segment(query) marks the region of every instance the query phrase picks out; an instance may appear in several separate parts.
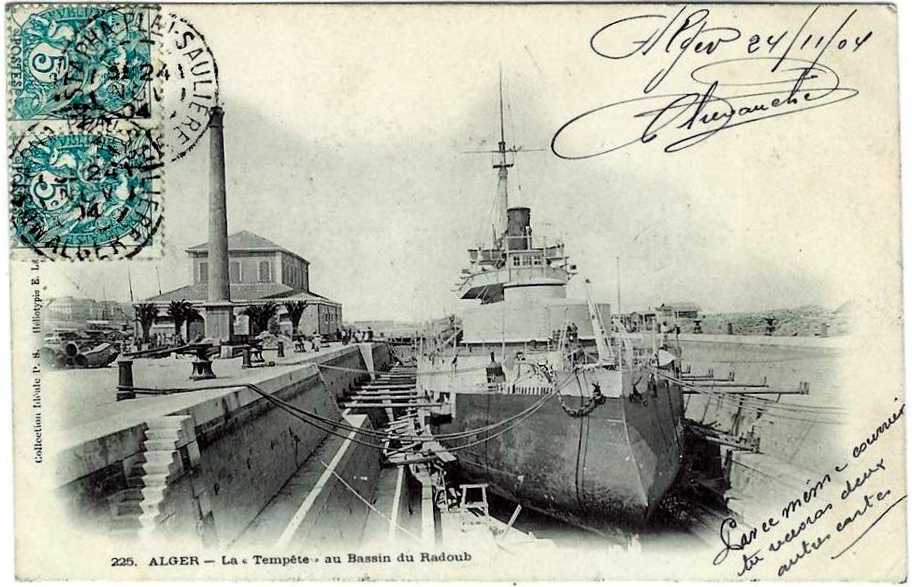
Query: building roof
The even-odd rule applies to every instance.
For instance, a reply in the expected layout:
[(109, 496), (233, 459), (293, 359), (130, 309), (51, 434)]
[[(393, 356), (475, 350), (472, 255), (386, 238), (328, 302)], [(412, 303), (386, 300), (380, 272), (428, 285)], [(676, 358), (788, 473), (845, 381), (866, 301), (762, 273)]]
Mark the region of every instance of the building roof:
[(672, 309), (678, 311), (698, 311), (701, 309), (699, 305), (695, 303), (691, 302), (673, 302), (671, 303), (663, 303), (659, 308), (666, 309)]
[[(296, 253), (248, 230), (244, 230), (232, 234), (228, 236), (228, 252), (273, 252), (280, 251), (297, 257), (309, 263), (308, 261)], [(188, 248), (185, 252), (192, 253), (208, 253), (208, 241)]]
[[(297, 290), (287, 285), (279, 283), (235, 283), (230, 285), (231, 300), (235, 302), (250, 302), (260, 300), (290, 301), (297, 300), (320, 302), (339, 305), (339, 303), (316, 293), (305, 290)], [(184, 300), (200, 303), (208, 299), (208, 286), (204, 283), (184, 286), (149, 298), (143, 302), (169, 302), (173, 300)]]

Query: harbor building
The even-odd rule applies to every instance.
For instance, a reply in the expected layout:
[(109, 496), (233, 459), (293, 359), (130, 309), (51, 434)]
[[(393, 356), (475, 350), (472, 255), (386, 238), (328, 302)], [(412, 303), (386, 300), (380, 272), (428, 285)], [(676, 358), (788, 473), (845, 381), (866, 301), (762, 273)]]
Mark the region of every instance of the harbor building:
[(699, 305), (693, 302), (674, 302), (670, 303), (663, 303), (656, 309), (656, 313), (664, 315), (670, 314), (677, 319), (693, 320), (698, 319), (701, 308)]
[[(307, 303), (298, 325), (298, 332), (307, 335), (318, 333), (324, 336), (334, 334), (342, 323), (342, 304), (310, 291), (310, 262), (300, 255), (250, 231), (241, 231), (227, 236), (228, 260), (228, 278), (230, 289), (230, 303), (233, 310), (234, 333), (241, 336), (250, 334), (249, 319), (242, 311), (248, 306), (272, 302), (278, 305), (276, 315), (280, 331), (289, 334), (294, 330), (284, 302), (303, 301)], [(184, 300), (189, 301), (202, 317), (182, 326), (182, 335), (185, 340), (191, 340), (201, 334), (205, 336), (205, 323), (209, 274), (208, 242), (187, 248), (189, 284), (144, 300), (139, 303), (154, 303), (160, 312), (151, 332), (170, 335), (174, 333), (173, 323), (167, 313), (169, 302)], [(142, 334), (137, 324), (137, 336)]]
[(81, 322), (93, 320), (132, 321), (133, 317), (133, 309), (130, 304), (113, 300), (98, 300), (87, 298), (78, 298), (71, 295), (48, 299), (45, 312), (46, 319), (53, 321), (62, 321)]

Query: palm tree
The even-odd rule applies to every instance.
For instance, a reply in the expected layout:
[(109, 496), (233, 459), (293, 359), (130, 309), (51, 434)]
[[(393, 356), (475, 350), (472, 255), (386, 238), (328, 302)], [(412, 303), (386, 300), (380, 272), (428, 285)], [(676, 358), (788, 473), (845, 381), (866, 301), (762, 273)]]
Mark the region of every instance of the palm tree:
[(152, 325), (153, 325), (158, 314), (158, 310), (155, 304), (149, 303), (136, 304), (136, 318), (140, 323), (142, 331), (142, 340), (147, 343), (149, 340), (149, 336)]
[(184, 323), (188, 322), (198, 315), (198, 312), (193, 308), (191, 303), (184, 299), (178, 301), (174, 300), (170, 302), (166, 312), (172, 319), (174, 323), (174, 328), (175, 336), (179, 338), (181, 335), (181, 329)]
[(289, 314), (292, 324), (292, 335), (298, 334), (298, 324), (308, 303), (308, 301), (296, 300), (294, 301), (285, 302), (284, 305)]
[(274, 302), (266, 302), (262, 304), (249, 306), (241, 313), (249, 317), (252, 327), (251, 332), (251, 336), (255, 336), (268, 329), (270, 319), (273, 317), (278, 307)]

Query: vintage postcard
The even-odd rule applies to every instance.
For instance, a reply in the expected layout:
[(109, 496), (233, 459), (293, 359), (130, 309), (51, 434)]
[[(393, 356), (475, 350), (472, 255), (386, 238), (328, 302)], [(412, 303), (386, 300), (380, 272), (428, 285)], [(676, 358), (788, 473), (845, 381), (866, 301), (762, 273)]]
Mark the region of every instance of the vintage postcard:
[(6, 111), (13, 389), (16, 574), (21, 579), (193, 580), (792, 580), (905, 581), (907, 512), (896, 6), (885, 4), (37, 4), (6, 5)]

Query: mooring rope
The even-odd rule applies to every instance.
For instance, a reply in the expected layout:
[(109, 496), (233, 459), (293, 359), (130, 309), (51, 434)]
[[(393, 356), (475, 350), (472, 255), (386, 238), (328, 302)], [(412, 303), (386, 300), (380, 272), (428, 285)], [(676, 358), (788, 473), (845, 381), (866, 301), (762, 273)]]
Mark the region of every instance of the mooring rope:
[[(548, 394), (528, 408), (509, 426), (500, 431), (478, 440), (458, 447), (448, 447), (448, 450), (453, 451), (461, 450), (492, 439), (504, 434), (518, 425), (541, 408), (555, 394)], [(266, 399), (297, 418), (326, 432), (344, 438), (348, 437), (339, 434), (333, 430), (326, 429), (308, 420), (308, 416), (313, 418), (314, 415), (293, 406), (260, 390), (253, 390), (258, 392)], [(469, 434), (463, 432), (455, 436), (446, 439), (453, 440), (471, 436), (477, 436), (479, 432), (473, 432)], [(353, 442), (383, 450), (384, 446), (357, 440), (352, 438)], [(437, 439), (436, 435), (431, 437), (413, 437), (420, 441), (425, 441)], [(344, 429), (351, 428), (335, 422), (329, 425)], [(359, 433), (366, 434), (369, 432), (362, 429), (353, 429)], [(317, 415), (315, 419), (325, 419)], [(504, 423), (500, 422), (498, 427)], [(383, 437), (387, 438), (385, 432)], [(441, 434), (440, 438), (445, 437)]]
[(372, 511), (394, 526), (408, 536), (419, 543), (423, 543), (421, 538), (413, 534), (386, 515), (367, 500), (354, 488), (332, 469), (321, 459), (319, 463), (337, 479), (358, 499)]
[[(183, 388), (163, 388), (135, 387), (129, 388), (136, 393), (154, 395), (166, 395), (196, 391), (227, 389), (242, 387), (249, 389), (284, 411), (326, 433), (342, 438), (349, 438), (337, 432), (339, 429), (378, 439), (388, 440), (389, 434), (384, 431), (368, 430), (356, 427), (304, 410), (273, 396), (252, 383), (236, 383)], [(508, 423), (513, 423), (506, 428), (479, 441), (468, 444), (469, 446), (492, 439), (507, 432), (539, 410), (550, 399), (554, 396), (553, 392), (544, 396), (529, 407), (514, 415), (501, 421), (476, 429), (455, 433), (436, 435), (432, 437), (413, 435), (396, 435), (396, 439), (402, 441), (427, 441), (432, 439), (461, 440), (496, 429)], [(382, 451), (387, 446), (358, 439), (353, 437), (352, 442)], [(383, 407), (383, 403), (376, 406)]]
[[(417, 370), (402, 374), (401, 377), (413, 375), (438, 375), (477, 372), (485, 371), (486, 367), (480, 367), (451, 368), (447, 369), (420, 371)], [(316, 363), (316, 367), (339, 371), (373, 375), (378, 373), (363, 369), (336, 366), (325, 363)], [(397, 377), (397, 373), (383, 372), (378, 372), (380, 374), (391, 375)]]

